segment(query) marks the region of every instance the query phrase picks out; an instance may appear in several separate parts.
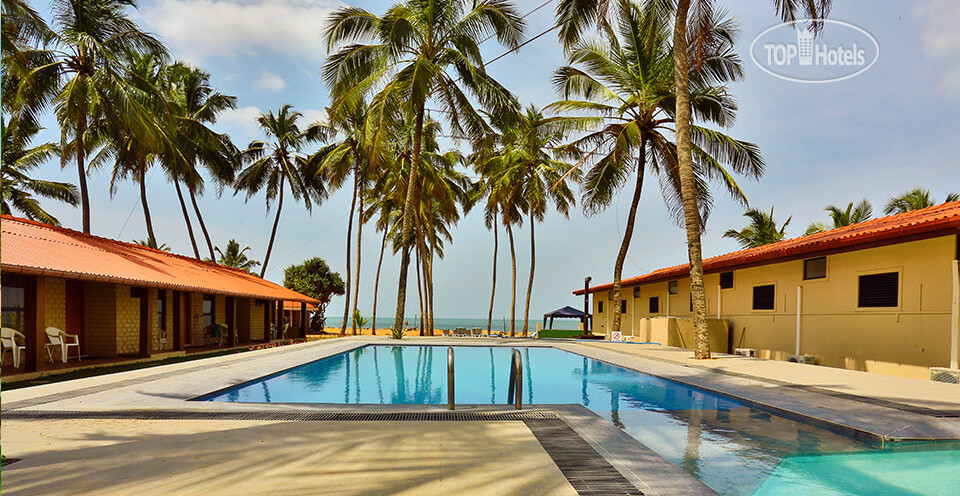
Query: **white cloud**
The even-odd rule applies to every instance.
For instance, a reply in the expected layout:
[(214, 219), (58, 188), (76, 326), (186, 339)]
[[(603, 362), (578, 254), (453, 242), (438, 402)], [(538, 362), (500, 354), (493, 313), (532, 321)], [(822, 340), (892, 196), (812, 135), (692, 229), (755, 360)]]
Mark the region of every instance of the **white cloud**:
[(268, 71), (263, 71), (262, 75), (256, 82), (257, 88), (268, 91), (277, 92), (283, 91), (287, 85), (285, 80), (281, 77)]
[(960, 25), (960, 3), (955, 0), (924, 0), (914, 5), (914, 14), (921, 29), (921, 49), (925, 57), (940, 64), (943, 70), (939, 89), (943, 95), (954, 97), (960, 95), (960, 36), (957, 36), (957, 25)]
[(229, 126), (238, 128), (251, 135), (255, 135), (259, 134), (259, 125), (256, 120), (261, 113), (260, 108), (253, 106), (247, 106), (234, 109), (228, 109), (221, 113), (217, 121), (223, 123)]
[(256, 0), (249, 2), (238, 0), (159, 0), (155, 5), (142, 8), (143, 21), (148, 28), (160, 35), (178, 57), (197, 62), (225, 56), (252, 56), (266, 51), (299, 59), (304, 58), (317, 63), (326, 55), (321, 33), (327, 17), (340, 4), (335, 0)]
[[(264, 110), (254, 106), (248, 106), (230, 110), (227, 110), (220, 114), (217, 122), (223, 124), (229, 127), (241, 130), (252, 138), (260, 139), (262, 137), (260, 127), (256, 120)], [(326, 121), (327, 115), (325, 109), (301, 108), (294, 107), (294, 110), (301, 112), (302, 116), (298, 121), (298, 125), (302, 128), (308, 124)], [(279, 109), (271, 109), (275, 112)]]

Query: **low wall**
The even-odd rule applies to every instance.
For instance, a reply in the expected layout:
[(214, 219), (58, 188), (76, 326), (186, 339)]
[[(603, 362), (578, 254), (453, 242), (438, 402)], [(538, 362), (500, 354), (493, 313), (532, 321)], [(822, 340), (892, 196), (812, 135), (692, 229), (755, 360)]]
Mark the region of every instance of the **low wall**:
[[(641, 318), (637, 324), (637, 329), (631, 334), (624, 334), (624, 340), (635, 342), (651, 342), (673, 347), (693, 349), (695, 340), (692, 319), (671, 317)], [(729, 323), (726, 319), (707, 319), (711, 352), (728, 353)]]

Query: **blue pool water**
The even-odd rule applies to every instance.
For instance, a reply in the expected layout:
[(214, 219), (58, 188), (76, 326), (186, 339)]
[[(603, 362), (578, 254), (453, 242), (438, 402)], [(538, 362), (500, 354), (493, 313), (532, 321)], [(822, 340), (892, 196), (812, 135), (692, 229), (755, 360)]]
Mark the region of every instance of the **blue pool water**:
[[(522, 348), (524, 371), (523, 401), (527, 404), (582, 404), (725, 496), (811, 495), (930, 496), (960, 494), (960, 446), (939, 444), (879, 449), (829, 431), (780, 417), (706, 392), (553, 348)], [(367, 404), (446, 404), (446, 346), (368, 346), (312, 362), (277, 375), (248, 383), (207, 399), (214, 401)], [(511, 348), (501, 347), (455, 347), (457, 404), (506, 404)]]

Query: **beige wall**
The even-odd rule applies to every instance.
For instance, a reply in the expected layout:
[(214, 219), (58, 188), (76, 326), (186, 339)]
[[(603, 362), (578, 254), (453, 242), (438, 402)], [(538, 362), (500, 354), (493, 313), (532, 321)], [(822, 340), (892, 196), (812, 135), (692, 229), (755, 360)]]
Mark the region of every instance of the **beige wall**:
[[(731, 322), (731, 347), (757, 348), (760, 357), (782, 359), (795, 352), (797, 301), (797, 287), (802, 287), (801, 353), (815, 356), (821, 365), (929, 379), (928, 366), (949, 366), (952, 261), (957, 254), (956, 235), (831, 255), (827, 256), (827, 278), (803, 281), (803, 260), (799, 260), (735, 270), (733, 289), (719, 290), (719, 273), (705, 274), (705, 282), (709, 317), (717, 317), (719, 299), (721, 316)], [(857, 307), (859, 276), (878, 272), (898, 272), (900, 276), (899, 306), (894, 308), (866, 309)], [(668, 280), (640, 286), (637, 299), (632, 287), (623, 289), (628, 309), (622, 320), (624, 334), (640, 328), (641, 318), (652, 316), (647, 310), (649, 296), (660, 296), (660, 315), (666, 315)], [(669, 313), (674, 316), (689, 316), (689, 279), (678, 280), (678, 295), (669, 296)], [(752, 310), (753, 286), (775, 284), (775, 310)], [(595, 327), (599, 333), (609, 329), (611, 312), (608, 291), (594, 299)], [(605, 300), (603, 313), (598, 312), (597, 300)]]
[(62, 330), (66, 330), (66, 307), (65, 280), (60, 278), (45, 277), (45, 316), (46, 326), (51, 326)]
[(116, 320), (117, 354), (139, 354), (140, 317), (140, 299), (131, 297), (130, 292), (132, 286), (124, 285), (116, 285)]
[(237, 298), (237, 320), (238, 340), (242, 342), (247, 341), (258, 341), (263, 339), (264, 306), (256, 304), (255, 300), (251, 298)]

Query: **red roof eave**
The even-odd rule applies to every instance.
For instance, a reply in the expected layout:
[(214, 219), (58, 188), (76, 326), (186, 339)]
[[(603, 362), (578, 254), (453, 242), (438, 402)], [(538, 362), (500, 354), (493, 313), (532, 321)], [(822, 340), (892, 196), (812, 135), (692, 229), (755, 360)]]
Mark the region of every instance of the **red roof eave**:
[[(709, 273), (777, 263), (809, 257), (867, 248), (942, 236), (960, 235), (960, 202), (953, 202), (906, 213), (888, 216), (832, 230), (709, 258), (703, 261), (704, 272)], [(624, 287), (685, 277), (689, 275), (689, 263), (662, 269), (640, 276), (622, 280), (620, 286)], [(590, 293), (613, 289), (612, 282), (590, 288)], [(573, 294), (584, 295), (584, 289), (577, 289)]]

